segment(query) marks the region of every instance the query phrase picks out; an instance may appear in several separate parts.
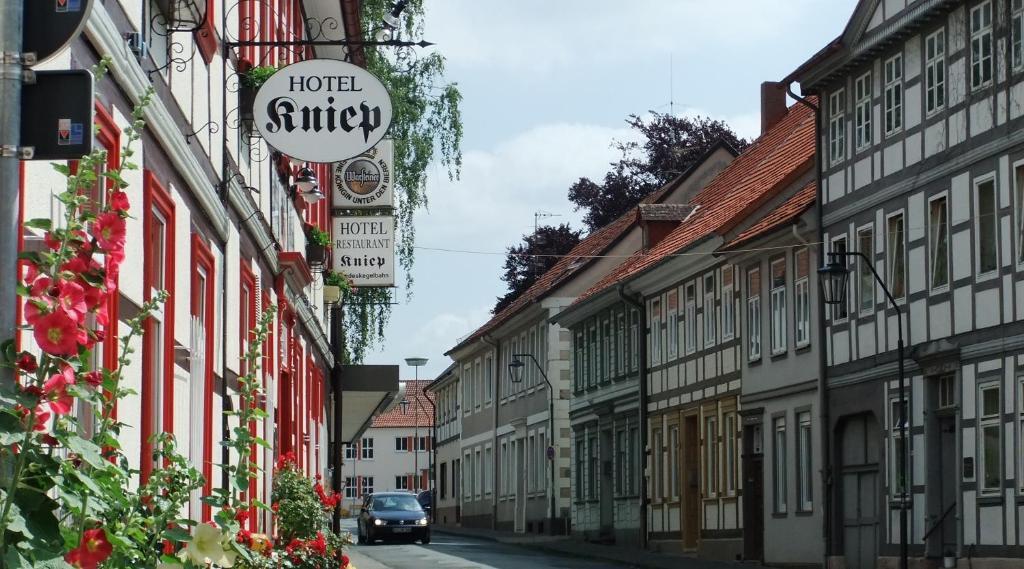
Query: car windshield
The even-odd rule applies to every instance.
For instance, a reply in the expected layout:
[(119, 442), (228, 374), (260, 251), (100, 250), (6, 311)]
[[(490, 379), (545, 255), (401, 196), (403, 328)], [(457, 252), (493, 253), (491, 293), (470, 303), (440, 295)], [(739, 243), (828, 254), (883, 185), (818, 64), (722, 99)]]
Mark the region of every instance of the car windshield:
[(373, 509), (379, 511), (412, 511), (416, 512), (423, 510), (413, 495), (394, 495), (392, 496), (381, 496), (374, 499)]

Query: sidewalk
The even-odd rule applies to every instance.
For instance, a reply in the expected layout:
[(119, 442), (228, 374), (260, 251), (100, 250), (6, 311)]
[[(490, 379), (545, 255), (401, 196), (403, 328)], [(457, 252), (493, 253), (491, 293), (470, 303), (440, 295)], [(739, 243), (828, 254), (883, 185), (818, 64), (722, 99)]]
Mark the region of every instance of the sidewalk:
[(437, 534), (456, 535), (494, 541), (505, 544), (524, 546), (566, 556), (603, 560), (622, 563), (624, 567), (643, 569), (737, 569), (743, 566), (739, 563), (707, 560), (688, 555), (678, 555), (652, 552), (635, 548), (583, 542), (567, 536), (552, 536), (532, 534), (521, 534), (474, 528), (458, 528), (433, 526), (432, 531)]

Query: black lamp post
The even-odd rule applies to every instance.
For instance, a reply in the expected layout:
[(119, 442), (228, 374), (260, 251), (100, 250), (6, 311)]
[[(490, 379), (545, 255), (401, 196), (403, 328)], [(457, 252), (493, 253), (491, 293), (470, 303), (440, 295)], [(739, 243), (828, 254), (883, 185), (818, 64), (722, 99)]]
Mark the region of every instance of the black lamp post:
[[(422, 392), (417, 392), (415, 396), (417, 407), (414, 411), (415, 415), (415, 426), (413, 451), (414, 453), (414, 469), (415, 473), (414, 484), (414, 490), (418, 493), (420, 489), (420, 473), (418, 467), (418, 459), (420, 450), (419, 446), (418, 425), (419, 414), (418, 414), (420, 405), (419, 400)], [(415, 381), (416, 389), (420, 389), (418, 381), (418, 368), (427, 364), (427, 358), (421, 358), (414, 357), (404, 359), (407, 365), (414, 367), (415, 371)], [(432, 467), (430, 455), (428, 453), (428, 473)]]
[(909, 441), (908, 437), (909, 411), (906, 393), (906, 384), (904, 372), (904, 344), (902, 322), (902, 311), (893, 296), (867, 256), (857, 251), (833, 251), (828, 253), (828, 263), (821, 267), (818, 271), (824, 302), (831, 305), (838, 305), (846, 302), (850, 270), (844, 261), (848, 257), (858, 257), (871, 272), (883, 290), (889, 303), (896, 313), (898, 322), (898, 344), (897, 348), (900, 401), (900, 429), (904, 447), (899, 457), (901, 490), (900, 495), (900, 552), (901, 558), (900, 565), (901, 569), (908, 569), (908, 512), (910, 505), (908, 501), (908, 463)]
[(555, 483), (555, 460), (553, 443), (555, 439), (554, 414), (554, 401), (555, 393), (553, 387), (544, 370), (533, 354), (524, 353), (520, 354), (512, 354), (512, 360), (508, 365), (512, 382), (521, 383), (523, 379), (523, 372), (526, 365), (522, 358), (530, 358), (541, 374), (548, 387), (549, 395), (549, 428), (548, 432), (549, 444), (546, 455), (549, 461), (550, 481), (549, 495), (550, 521), (550, 533), (554, 535), (554, 521), (556, 516)]

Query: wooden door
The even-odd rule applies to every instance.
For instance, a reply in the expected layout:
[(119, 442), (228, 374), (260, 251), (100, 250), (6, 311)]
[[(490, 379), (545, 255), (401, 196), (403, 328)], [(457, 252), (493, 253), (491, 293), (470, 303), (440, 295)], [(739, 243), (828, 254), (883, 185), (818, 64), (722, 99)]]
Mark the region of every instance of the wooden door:
[(843, 551), (847, 569), (875, 569), (878, 554), (878, 546), (881, 497), (879, 483), (880, 433), (877, 420), (871, 415), (864, 414), (845, 419), (838, 428), (840, 463), (839, 505), (842, 524)]

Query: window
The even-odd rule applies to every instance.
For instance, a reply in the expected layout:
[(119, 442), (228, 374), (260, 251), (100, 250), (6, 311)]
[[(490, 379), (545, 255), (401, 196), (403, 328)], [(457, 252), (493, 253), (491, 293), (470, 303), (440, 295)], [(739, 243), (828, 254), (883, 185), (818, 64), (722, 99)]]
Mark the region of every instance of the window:
[(442, 500), (447, 498), (447, 482), (448, 484), (447, 471), (448, 463), (441, 463), (438, 477), (440, 485), (439, 492), (439, 496)]
[(932, 289), (944, 287), (949, 284), (948, 233), (948, 213), (946, 196), (942, 195), (929, 200), (929, 250), (930, 272), (930, 285)]
[(678, 292), (674, 290), (668, 293), (668, 297), (667, 338), (666, 342), (667, 346), (667, 356), (669, 360), (673, 359), (677, 356), (678, 342)]
[[(479, 359), (474, 362), (472, 381), (473, 383), (473, 399), (475, 408), (480, 408), (482, 404), (483, 395), (481, 387), (482, 374), (481, 363)], [(528, 367), (527, 369), (532, 369)]]
[[(212, 490), (213, 469), (213, 415), (214, 367), (215, 353), (214, 349), (215, 323), (215, 285), (216, 279), (215, 260), (210, 249), (198, 234), (192, 233), (191, 313), (192, 319), (191, 389), (189, 404), (191, 408), (190, 435), (191, 444), (189, 458), (192, 463), (202, 465), (201, 470), (206, 480), (204, 491), (208, 493)], [(200, 511), (205, 517), (211, 514), (210, 504), (193, 502), (193, 512)], [(294, 441), (286, 439), (291, 450)], [(285, 424), (295, 424), (286, 417)]]
[(680, 481), (680, 468), (678, 455), (679, 443), (679, 425), (673, 425), (669, 427), (668, 448), (668, 459), (669, 463), (668, 470), (668, 481), (669, 487), (667, 495), (674, 500), (678, 500), (680, 493), (679, 489)]
[(356, 446), (348, 444), (344, 445), (344, 456), (345, 460), (356, 460), (357, 457)]
[(374, 457), (374, 438), (363, 438), (361, 442), (361, 458), (364, 460), (372, 460)]
[(344, 484), (345, 484), (344, 491), (344, 495), (346, 499), (353, 499), (357, 498), (357, 493), (358, 489), (356, 485), (355, 479), (352, 477), (345, 477)]
[(892, 442), (891, 447), (890, 467), (891, 479), (889, 484), (891, 496), (895, 498), (902, 497), (904, 478), (904, 463), (901, 459), (906, 451), (905, 442), (903, 436), (903, 428), (907, 427), (906, 406), (897, 398), (893, 398), (890, 402), (890, 438)]
[(980, 386), (980, 410), (979, 414), (981, 459), (980, 464), (981, 493), (1000, 493), (1002, 488), (1001, 453), (1001, 436), (1000, 432), (1002, 428), (1000, 413), (1001, 405), (1000, 390), (998, 382)]
[(717, 496), (719, 477), (718, 459), (719, 461), (718, 448), (717, 417), (713, 415), (705, 417), (705, 437), (704, 441), (705, 449), (705, 497), (712, 497)]
[[(847, 259), (844, 254), (847, 250), (847, 246), (846, 237), (840, 237), (832, 240), (832, 251), (837, 253), (837, 258), (840, 263), (847, 264)], [(848, 297), (845, 301), (834, 305), (830, 305), (832, 318), (834, 320), (842, 320), (848, 318)], [(847, 289), (847, 295), (850, 293)]]
[(1014, 176), (1016, 206), (1017, 242), (1017, 262), (1024, 265), (1024, 164), (1020, 164), (1015, 167)]
[(794, 255), (796, 268), (795, 289), (795, 331), (797, 348), (810, 344), (810, 280), (809, 276), (810, 270), (809, 249), (806, 247), (796, 250)]
[(1011, 17), (1011, 34), (1012, 56), (1012, 64), (1015, 70), (1024, 66), (1024, 54), (1022, 54), (1022, 37), (1024, 37), (1024, 0), (1012, 0)]
[(612, 356), (613, 342), (612, 329), (610, 320), (604, 320), (603, 326), (602, 343), (602, 356), (603, 354), (602, 367), (603, 371), (601, 379), (606, 381), (614, 375), (612, 371)]
[(785, 417), (776, 417), (773, 422), (774, 430), (773, 471), (774, 475), (773, 494), (774, 513), (787, 513), (787, 467), (786, 430)]
[(760, 272), (758, 267), (750, 268), (747, 274), (747, 332), (748, 358), (752, 360), (760, 358), (761, 354), (761, 328), (760, 283)]
[[(875, 280), (871, 269), (863, 258), (857, 256), (857, 262), (859, 309), (862, 314), (873, 312), (875, 305)], [(873, 246), (874, 238), (872, 228), (869, 226), (858, 231), (858, 241), (859, 251), (870, 259), (874, 258)]]
[(998, 207), (994, 179), (990, 178), (976, 184), (976, 208), (978, 253), (978, 273), (986, 273), (998, 270)]
[(661, 319), (661, 304), (659, 300), (653, 300), (651, 307), (650, 335), (651, 345), (651, 356), (652, 364), (660, 363), (661, 359), (661, 346), (662, 342)]
[(420, 452), (425, 452), (430, 451), (431, 441), (429, 436), (421, 436), (417, 439), (415, 439), (416, 443), (416, 450)]
[(704, 347), (714, 346), (716, 340), (716, 320), (717, 318), (715, 306), (715, 279), (714, 274), (704, 276), (704, 302), (703, 306), (704, 326)]
[(723, 268), (722, 279), (722, 291), (721, 295), (722, 311), (722, 336), (723, 340), (732, 338), (735, 333), (735, 312), (734, 289), (734, 268), (730, 265)]
[(534, 460), (534, 470), (536, 471), (537, 487), (537, 491), (543, 491), (547, 488), (544, 475), (545, 469), (545, 465), (547, 462), (545, 440), (545, 433), (541, 432), (536, 435), (536, 460)]
[(481, 450), (476, 450), (475, 454), (476, 470), (476, 476), (474, 480), (474, 490), (477, 497), (481, 497), (483, 493), (485, 485), (484, 481), (485, 477), (485, 465), (482, 460)]
[(598, 491), (597, 484), (599, 469), (599, 458), (597, 442), (597, 437), (593, 435), (589, 437), (588, 446), (588, 451), (589, 455), (587, 480), (588, 498), (594, 501), (598, 496)]
[[(577, 439), (575, 442), (575, 498), (580, 501), (586, 496), (585, 485), (586, 456), (585, 443), (582, 434), (577, 434)], [(508, 473), (510, 472), (507, 468), (507, 461), (503, 463), (503, 475), (506, 479), (509, 478)], [(505, 485), (507, 489), (507, 481)]]
[(887, 234), (889, 261), (889, 288), (893, 298), (900, 299), (906, 297), (905, 242), (904, 217), (900, 212), (889, 217), (887, 221)]
[(956, 406), (955, 391), (955, 379), (953, 374), (946, 374), (937, 378), (938, 404), (938, 408), (950, 408)]
[(493, 355), (489, 354), (485, 357), (484, 364), (484, 383), (485, 403), (490, 404), (493, 398), (493, 365), (494, 367)]
[(616, 445), (615, 449), (616, 461), (616, 470), (617, 474), (616, 479), (616, 488), (617, 494), (622, 495), (628, 494), (629, 467), (628, 452), (628, 432), (624, 428), (616, 432)]
[(855, 94), (855, 142), (857, 150), (861, 150), (871, 145), (871, 116), (872, 112), (871, 99), (871, 73), (869, 72), (856, 79), (854, 88)]
[(798, 428), (797, 447), (797, 465), (798, 473), (797, 480), (798, 486), (797, 490), (799, 511), (807, 512), (812, 510), (812, 483), (813, 469), (812, 460), (813, 452), (811, 430), (811, 417), (810, 412), (801, 412), (796, 415)]
[(991, 82), (993, 69), (992, 56), (992, 2), (988, 0), (970, 10), (971, 72), (971, 85), (973, 89), (985, 86)]
[(840, 89), (829, 96), (829, 159), (832, 164), (835, 164), (843, 159), (845, 155), (845, 119), (844, 115), (845, 93), (844, 89)]
[(630, 313), (631, 317), (630, 332), (630, 345), (629, 349), (631, 356), (631, 369), (635, 371), (638, 370), (639, 355), (638, 351), (639, 329), (639, 311), (633, 308)]
[(396, 476), (394, 490), (409, 490), (411, 487), (409, 483), (411, 478), (408, 476)]
[(726, 491), (728, 495), (735, 495), (737, 487), (737, 450), (736, 427), (736, 414), (733, 412), (724, 413), (723, 421), (724, 427), (723, 433), (725, 450), (725, 471)]
[(491, 495), (493, 490), (493, 477), (492, 473), (493, 465), (492, 448), (488, 447), (484, 449), (484, 460), (482, 469), (484, 473), (484, 479), (483, 481), (484, 491), (486, 495)]
[(638, 462), (640, 447), (639, 428), (636, 426), (630, 426), (629, 431), (626, 474), (627, 476), (627, 487), (629, 494), (633, 495), (637, 494), (638, 490), (637, 482), (639, 467)]
[(656, 500), (661, 500), (665, 497), (664, 484), (664, 448), (662, 431), (659, 429), (654, 429), (652, 439), (652, 467), (653, 465), (651, 496)]
[(618, 361), (621, 361), (621, 357), (618, 344), (619, 335), (615, 320), (615, 313), (610, 314), (610, 320), (606, 321), (606, 326), (608, 330), (608, 351), (609, 355), (608, 374), (609, 379), (617, 376)]
[(787, 324), (786, 317), (787, 312), (786, 303), (786, 261), (783, 257), (773, 260), (770, 265), (771, 271), (770, 293), (771, 311), (771, 346), (772, 354), (777, 354), (786, 351)]
[(685, 289), (685, 298), (686, 302), (685, 311), (685, 337), (686, 349), (687, 353), (691, 353), (695, 351), (696, 347), (696, 314), (695, 283), (689, 283)]
[(583, 331), (577, 331), (575, 338), (575, 343), (574, 350), (575, 354), (574, 365), (574, 382), (576, 391), (581, 391), (585, 388), (586, 382), (586, 374), (585, 365), (586, 359), (584, 335)]
[(885, 84), (884, 89), (884, 123), (886, 136), (897, 132), (902, 128), (903, 111), (903, 93), (902, 74), (903, 68), (902, 55), (898, 54), (885, 62), (884, 69)]
[[(537, 482), (536, 479), (536, 473), (534, 469), (528, 467), (526, 474), (526, 484), (527, 492), (531, 493), (535, 491)], [(534, 461), (536, 454), (535, 448), (536, 444), (535, 437), (531, 435), (527, 439), (527, 449), (526, 454), (527, 460), (531, 462)]]
[(374, 493), (374, 477), (362, 477), (362, 490), (361, 495), (365, 496)]
[(627, 359), (626, 352), (625, 314), (621, 311), (617, 313), (617, 351), (618, 355), (617, 360), (617, 374), (621, 376), (625, 373), (626, 359)]
[(597, 385), (599, 373), (598, 330), (596, 326), (590, 326), (589, 331), (588, 354), (589, 358), (588, 371), (589, 371), (587, 380), (589, 388)]
[(925, 54), (926, 58), (925, 67), (926, 113), (931, 114), (943, 108), (946, 100), (945, 83), (946, 70), (945, 65), (945, 43), (944, 30), (940, 29), (926, 38), (925, 43)]
[(407, 437), (395, 437), (395, 452), (408, 452), (410, 449), (410, 439)]

